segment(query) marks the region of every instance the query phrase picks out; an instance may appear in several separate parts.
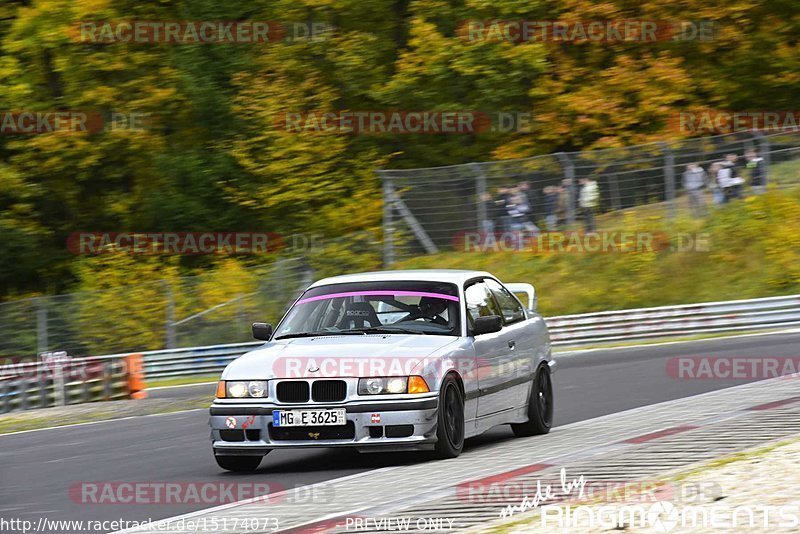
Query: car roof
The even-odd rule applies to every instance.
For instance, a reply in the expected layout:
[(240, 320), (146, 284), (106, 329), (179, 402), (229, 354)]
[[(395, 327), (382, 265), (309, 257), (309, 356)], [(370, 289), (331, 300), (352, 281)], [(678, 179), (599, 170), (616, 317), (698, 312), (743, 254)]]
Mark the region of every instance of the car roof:
[(392, 270), (358, 273), (325, 278), (315, 282), (309, 287), (315, 287), (325, 285), (357, 282), (378, 281), (427, 281), (452, 283), (460, 285), (469, 280), (478, 277), (486, 276), (494, 278), (490, 273), (484, 271), (445, 269), (419, 269), (415, 270)]

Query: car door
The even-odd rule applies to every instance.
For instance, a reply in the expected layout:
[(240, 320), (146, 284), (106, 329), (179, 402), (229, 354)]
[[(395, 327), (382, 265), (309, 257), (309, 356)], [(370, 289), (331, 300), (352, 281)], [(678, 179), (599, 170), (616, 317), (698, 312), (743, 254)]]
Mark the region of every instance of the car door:
[[(512, 350), (510, 346), (511, 337), (506, 329), (502, 329), (498, 332), (490, 333), (474, 336), (473, 341), (475, 349), (479, 391), (478, 406), (478, 418), (488, 416), (512, 408), (513, 404), (510, 394), (503, 386), (504, 377), (501, 369), (503, 362), (507, 361)], [(478, 317), (493, 315), (503, 315), (491, 292), (483, 280), (478, 280), (470, 283), (465, 287), (465, 299), (467, 310), (468, 327)]]
[(500, 309), (503, 319), (503, 327), (510, 350), (498, 370), (504, 379), (510, 401), (517, 407), (525, 405), (528, 399), (534, 368), (538, 353), (538, 345), (537, 338), (534, 334), (535, 328), (527, 318), (525, 309), (516, 297), (506, 288), (496, 280), (487, 278), (485, 282), (496, 301)]

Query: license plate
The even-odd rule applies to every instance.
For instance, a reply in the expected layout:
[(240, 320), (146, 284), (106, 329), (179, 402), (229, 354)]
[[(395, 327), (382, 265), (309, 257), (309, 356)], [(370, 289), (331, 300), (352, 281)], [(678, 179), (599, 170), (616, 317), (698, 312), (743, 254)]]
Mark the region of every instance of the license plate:
[(346, 409), (318, 409), (316, 410), (299, 410), (273, 411), (273, 426), (278, 427), (315, 426), (341, 426), (346, 424)]

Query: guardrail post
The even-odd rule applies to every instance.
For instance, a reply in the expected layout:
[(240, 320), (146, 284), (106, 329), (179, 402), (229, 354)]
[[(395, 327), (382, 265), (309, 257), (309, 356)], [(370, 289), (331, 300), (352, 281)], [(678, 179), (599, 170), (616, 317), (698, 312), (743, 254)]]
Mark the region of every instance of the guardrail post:
[(102, 394), (104, 400), (110, 400), (112, 396), (113, 368), (113, 360), (109, 359), (103, 361), (103, 383)]
[(394, 240), (393, 209), (393, 185), (391, 179), (382, 174), (378, 171), (379, 176), (383, 182), (383, 218), (384, 248), (383, 252), (384, 260), (384, 267), (390, 267), (395, 261)]
[(54, 406), (66, 406), (66, 397), (64, 375), (62, 362), (56, 361), (53, 371)]
[(81, 384), (82, 401), (85, 403), (91, 401), (90, 387), (89, 376), (85, 376)]
[(676, 200), (675, 165), (674, 154), (666, 143), (658, 143), (664, 155), (664, 174), (665, 198), (668, 204), (668, 216), (673, 219), (676, 215)]
[(19, 410), (27, 410), (28, 405), (27, 392), (27, 384), (28, 380), (24, 378), (20, 378), (17, 382), (18, 386)]
[(569, 180), (569, 186), (567, 192), (567, 222), (569, 226), (574, 225), (575, 221), (576, 208), (575, 204), (577, 197), (577, 186), (575, 178), (575, 169), (572, 160), (567, 153), (559, 152), (556, 156), (563, 168), (565, 179)]
[(9, 387), (11, 380), (7, 379), (5, 380), (0, 380), (0, 413), (6, 413), (10, 411), (10, 387)]
[(45, 375), (44, 377), (44, 373), (36, 373), (39, 374), (38, 380), (39, 394), (39, 398), (38, 407), (44, 408), (49, 406), (48, 397), (49, 381)]

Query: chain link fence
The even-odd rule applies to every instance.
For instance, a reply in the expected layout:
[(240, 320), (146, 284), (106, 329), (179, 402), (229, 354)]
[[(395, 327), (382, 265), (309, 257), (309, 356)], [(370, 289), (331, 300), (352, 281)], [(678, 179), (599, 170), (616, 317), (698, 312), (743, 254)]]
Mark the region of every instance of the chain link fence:
[(300, 259), (281, 259), (269, 265), (247, 269), (244, 275), (237, 275), (235, 284), (220, 278), (218, 273), (123, 286), (107, 290), (75, 293), (13, 301), (0, 304), (0, 354), (4, 358), (29, 358), (48, 350), (63, 350), (76, 357), (102, 354), (251, 341), (250, 323), (262, 321), (277, 321), (290, 303), (313, 281), (313, 273), (307, 263)]
[[(745, 166), (744, 153), (754, 149), (764, 160), (765, 178), (775, 186), (797, 184), (800, 153), (800, 133), (794, 131), (765, 133), (745, 132), (628, 147), (542, 155), (529, 158), (457, 165), (445, 167), (376, 171), (383, 182), (384, 202), (384, 265), (390, 265), (398, 259), (453, 249), (459, 235), (465, 232), (502, 230), (502, 214), (497, 213), (497, 199), (513, 187), (516, 192), (523, 190), (531, 209), (531, 220), (539, 228), (547, 228), (548, 201), (547, 188), (560, 187), (564, 192), (559, 195), (558, 218), (563, 226), (570, 229), (580, 217), (579, 199), (581, 178), (591, 178), (598, 183), (599, 195), (598, 214), (646, 205), (662, 205), (666, 215), (674, 217), (685, 194), (681, 177), (688, 163), (697, 163), (708, 172), (713, 163), (721, 161), (730, 153), (739, 156), (738, 165)], [(749, 171), (744, 168), (743, 177), (748, 179)]]
[(754, 148), (764, 158), (770, 184), (775, 188), (799, 183), (800, 134), (796, 132), (751, 133), (741, 133), (622, 148), (542, 155), (528, 158), (420, 169), (377, 171), (383, 182), (384, 210), (383, 236), (369, 232), (344, 236), (338, 241), (322, 244), (307, 258), (279, 259), (268, 265), (248, 269), (246, 275), (220, 280), (217, 273), (166, 281), (134, 284), (101, 291), (75, 293), (0, 303), (0, 358), (29, 358), (44, 351), (65, 350), (71, 355), (81, 356), (251, 341), (250, 326), (253, 321), (277, 321), (290, 302), (314, 279), (314, 273), (326, 275), (355, 270), (369, 270), (389, 266), (398, 259), (454, 249), (462, 232), (502, 230), (495, 200), (502, 189), (526, 185), (536, 226), (546, 229), (547, 200), (544, 193), (547, 187), (561, 187), (565, 192), (559, 216), (566, 228), (574, 227), (580, 219), (579, 201), (580, 179), (592, 177), (598, 182), (600, 197), (598, 212), (612, 212), (650, 204), (673, 216), (682, 204), (683, 189), (681, 176), (687, 164), (695, 161), (706, 168), (732, 153), (739, 156)]

